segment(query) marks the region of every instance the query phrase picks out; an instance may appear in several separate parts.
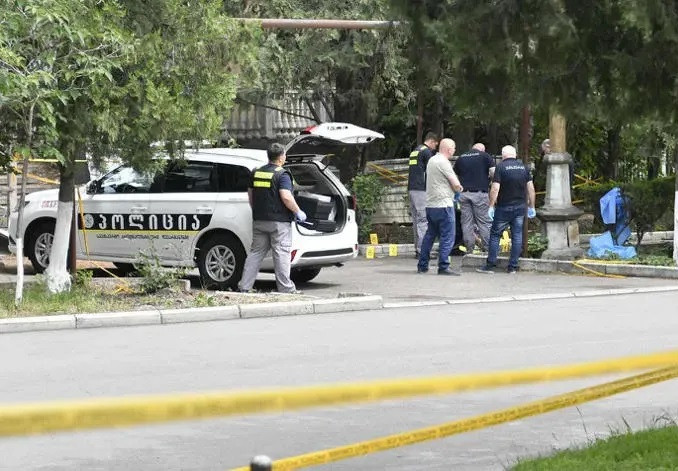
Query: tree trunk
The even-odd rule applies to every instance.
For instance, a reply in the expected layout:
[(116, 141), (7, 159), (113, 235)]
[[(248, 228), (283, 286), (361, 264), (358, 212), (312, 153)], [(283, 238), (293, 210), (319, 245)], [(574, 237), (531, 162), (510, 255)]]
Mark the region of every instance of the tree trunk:
[(621, 156), (621, 126), (616, 126), (613, 128), (607, 130), (607, 158), (599, 170), (601, 175), (607, 180), (615, 180), (618, 175), (618, 168)]
[(71, 286), (71, 279), (68, 269), (68, 251), (73, 214), (74, 194), (74, 180), (73, 165), (66, 165), (60, 166), (60, 180), (58, 210), (53, 242), (48, 267), (45, 272), (48, 290), (52, 293), (59, 293), (69, 291)]
[(674, 223), (673, 240), (674, 244), (673, 251), (673, 258), (676, 265), (678, 265), (678, 148), (674, 152), (674, 164), (675, 184), (674, 207)]

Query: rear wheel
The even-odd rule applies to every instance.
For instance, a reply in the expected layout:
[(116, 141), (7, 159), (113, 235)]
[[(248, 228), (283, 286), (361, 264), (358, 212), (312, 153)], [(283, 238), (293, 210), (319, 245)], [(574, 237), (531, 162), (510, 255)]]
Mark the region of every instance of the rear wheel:
[(241, 278), (246, 256), (244, 250), (238, 240), (233, 236), (226, 234), (215, 234), (207, 239), (201, 246), (198, 256), (197, 263), (203, 286), (210, 289), (224, 290), (237, 288), (237, 284)]
[(298, 283), (305, 283), (310, 281), (317, 277), (321, 270), (321, 267), (309, 267), (307, 268), (297, 268), (292, 270), (290, 276), (293, 282)]
[(34, 227), (30, 228), (25, 249), (24, 252), (29, 258), (36, 273), (43, 273), (48, 266), (54, 237), (55, 224), (52, 222), (43, 222)]

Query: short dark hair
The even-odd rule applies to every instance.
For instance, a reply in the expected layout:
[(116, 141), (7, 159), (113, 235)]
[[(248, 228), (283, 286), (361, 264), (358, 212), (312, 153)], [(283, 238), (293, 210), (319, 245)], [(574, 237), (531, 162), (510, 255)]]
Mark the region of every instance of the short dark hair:
[(424, 142), (428, 141), (429, 140), (433, 140), (437, 142), (440, 140), (437, 134), (431, 131), (430, 131), (425, 134)]
[(269, 147), (267, 151), (269, 163), (276, 160), (285, 153), (285, 149), (284, 146), (278, 143), (272, 143)]

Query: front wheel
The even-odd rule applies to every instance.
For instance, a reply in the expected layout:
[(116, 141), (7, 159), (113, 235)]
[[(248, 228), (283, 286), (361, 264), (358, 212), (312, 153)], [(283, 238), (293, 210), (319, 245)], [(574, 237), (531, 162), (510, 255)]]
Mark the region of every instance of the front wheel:
[(243, 247), (236, 238), (230, 235), (224, 234), (215, 234), (207, 239), (201, 246), (199, 251), (197, 263), (203, 286), (210, 289), (224, 290), (237, 288), (237, 284), (241, 278), (246, 256)]
[(34, 269), (35, 273), (43, 273), (48, 266), (53, 243), (55, 224), (50, 222), (44, 222), (39, 224), (35, 227), (30, 229), (30, 234), (27, 234), (26, 246), (24, 252), (29, 258)]
[(310, 281), (317, 277), (321, 270), (321, 267), (309, 267), (307, 268), (296, 268), (291, 271), (290, 277), (294, 283), (305, 283)]

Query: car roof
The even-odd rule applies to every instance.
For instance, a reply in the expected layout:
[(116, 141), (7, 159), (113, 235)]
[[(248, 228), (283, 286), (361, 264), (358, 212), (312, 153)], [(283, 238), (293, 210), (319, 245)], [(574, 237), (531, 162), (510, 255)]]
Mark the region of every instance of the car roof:
[(253, 168), (262, 164), (268, 162), (267, 151), (259, 149), (235, 148), (208, 148), (197, 150), (185, 150), (185, 159), (201, 161), (218, 162), (223, 161), (230, 164), (235, 164)]

